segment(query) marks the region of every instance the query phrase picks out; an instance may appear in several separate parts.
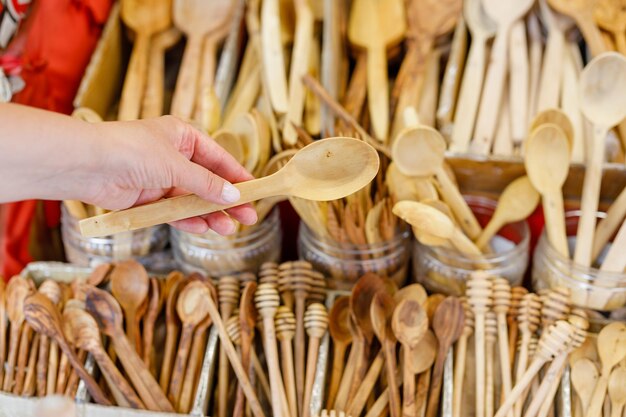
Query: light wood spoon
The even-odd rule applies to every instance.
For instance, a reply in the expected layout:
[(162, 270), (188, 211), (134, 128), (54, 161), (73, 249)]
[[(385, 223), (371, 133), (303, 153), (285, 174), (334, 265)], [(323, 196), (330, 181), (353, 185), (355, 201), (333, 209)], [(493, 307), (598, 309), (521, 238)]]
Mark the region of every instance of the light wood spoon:
[(569, 258), (563, 203), (563, 198), (561, 189), (567, 177), (569, 170), (570, 155), (568, 143), (564, 133), (560, 128), (552, 124), (545, 124), (532, 133), (526, 144), (525, 165), (528, 176), (534, 188), (541, 194), (548, 238), (552, 246), (562, 255)]
[(267, 77), (267, 91), (271, 105), (275, 112), (279, 114), (283, 114), (287, 112), (289, 103), (288, 98), (287, 77), (285, 71), (285, 61), (281, 39), (281, 19), (279, 11), (279, 0), (262, 1), (261, 10), (260, 41), (259, 46), (265, 74)]
[(504, 225), (526, 219), (535, 209), (539, 202), (540, 196), (527, 176), (523, 176), (513, 181), (505, 188), (500, 197), (495, 211), (489, 222), (479, 237), (476, 241), (476, 245), (483, 250), (488, 246), (491, 239)]
[(166, 332), (164, 350), (159, 379), (159, 384), (163, 392), (167, 392), (169, 387), (178, 336), (179, 332), (180, 322), (176, 313), (176, 303), (178, 295), (184, 286), (185, 279), (182, 273), (174, 271), (167, 276), (164, 291), (166, 293), (165, 312), (165, 320)]
[(332, 410), (344, 370), (345, 362), (345, 354), (349, 345), (352, 343), (352, 335), (349, 328), (350, 300), (350, 296), (343, 296), (336, 299), (329, 313), (329, 330), (333, 343), (333, 359), (330, 382), (328, 393), (328, 399), (325, 407)]
[(626, 54), (626, 15), (624, 12), (622, 3), (620, 1), (608, 0), (596, 0), (594, 6), (593, 14), (596, 22), (600, 28), (611, 33), (615, 41), (616, 50), (623, 55)]
[(604, 327), (598, 335), (597, 344), (599, 357), (602, 365), (600, 375), (591, 398), (591, 401), (585, 415), (588, 417), (598, 417), (602, 415), (602, 409), (609, 382), (610, 375), (613, 369), (626, 355), (626, 324), (619, 322), (614, 322)]
[(126, 332), (128, 339), (135, 345), (135, 349), (139, 355), (142, 355), (142, 342), (140, 330), (140, 316), (139, 311), (147, 300), (150, 285), (148, 275), (144, 267), (136, 261), (132, 260), (128, 260), (116, 264), (110, 276), (111, 286), (111, 292), (117, 300), (124, 311)]
[(608, 50), (602, 38), (601, 32), (595, 24), (593, 16), (594, 11), (595, 1), (585, 0), (567, 1), (569, 0), (547, 0), (553, 8), (561, 13), (569, 16), (576, 21), (578, 27), (582, 33), (586, 43), (590, 50), (592, 56), (596, 56)]
[(593, 59), (585, 68), (581, 74), (580, 84), (581, 112), (593, 125), (593, 137), (588, 148), (590, 153), (587, 163), (583, 188), (581, 207), (581, 216), (579, 220), (574, 258), (575, 262), (587, 267), (591, 265), (591, 258), (601, 181), (605, 139), (609, 129), (623, 120), (626, 115), (626, 97), (618, 93), (626, 87), (626, 58), (617, 53), (609, 52), (600, 55)]
[(611, 417), (620, 417), (626, 404), (626, 367), (619, 365), (611, 373), (608, 384), (608, 394), (611, 401)]
[(121, 17), (125, 24), (135, 32), (133, 49), (127, 71), (121, 98), (118, 120), (132, 120), (140, 118), (141, 102), (145, 91), (151, 37), (155, 34), (165, 30), (171, 25), (171, 0), (123, 0), (121, 4)]
[(471, 239), (477, 238), (482, 230), (474, 215), (457, 188), (450, 179), (444, 168), (444, 160), (446, 144), (440, 133), (431, 127), (420, 126), (407, 129), (400, 133), (393, 143), (392, 152), (394, 162), (402, 173), (411, 176), (417, 176), (434, 175), (438, 181), (443, 199), (450, 207), (452, 211), (459, 220), (462, 228)]
[[(571, 370), (571, 383), (581, 403), (583, 413), (588, 409), (593, 393), (599, 377), (599, 373), (596, 364), (591, 360), (587, 358), (581, 358), (572, 365)], [(584, 415), (585, 414), (578, 414), (578, 416)]]
[(3, 383), (3, 391), (7, 392), (11, 392), (13, 388), (15, 371), (19, 349), (20, 337), (24, 321), (24, 301), (31, 291), (31, 288), (27, 280), (18, 276), (11, 279), (6, 287), (7, 315), (10, 324), (9, 339), (9, 346), (7, 362), (7, 369)]
[(369, 183), (378, 172), (379, 160), (377, 152), (369, 145), (359, 140), (348, 138), (331, 138), (317, 141), (300, 150), (276, 173), (267, 177), (236, 184), (242, 195), (239, 201), (229, 206), (220, 205), (208, 202), (195, 195), (187, 195), (163, 200), (153, 203), (86, 219), (81, 224), (81, 233), (85, 236), (104, 236), (123, 231), (132, 230), (222, 210), (230, 207), (276, 195), (287, 195), (310, 200), (325, 201), (338, 199), (354, 193)]

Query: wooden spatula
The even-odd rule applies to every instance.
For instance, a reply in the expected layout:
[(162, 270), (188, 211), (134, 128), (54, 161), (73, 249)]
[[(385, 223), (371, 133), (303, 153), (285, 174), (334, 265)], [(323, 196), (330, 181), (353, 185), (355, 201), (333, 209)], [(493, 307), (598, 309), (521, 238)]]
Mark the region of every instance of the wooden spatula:
[(148, 63), (150, 37), (155, 34), (168, 28), (171, 24), (171, 0), (123, 0), (121, 4), (121, 17), (125, 24), (135, 32), (135, 40), (133, 50), (127, 72), (121, 99), (118, 117), (121, 120), (132, 120), (138, 118), (141, 107), (141, 102), (145, 86)]

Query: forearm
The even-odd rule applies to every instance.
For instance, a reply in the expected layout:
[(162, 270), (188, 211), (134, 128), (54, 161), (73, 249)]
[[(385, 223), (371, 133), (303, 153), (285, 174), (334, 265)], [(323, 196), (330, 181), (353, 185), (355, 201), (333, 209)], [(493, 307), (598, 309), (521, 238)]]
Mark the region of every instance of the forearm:
[(93, 182), (103, 157), (103, 144), (97, 128), (84, 122), (67, 116), (18, 105), (8, 104), (0, 104), (0, 202), (16, 201), (27, 199), (80, 199), (84, 197), (89, 182)]

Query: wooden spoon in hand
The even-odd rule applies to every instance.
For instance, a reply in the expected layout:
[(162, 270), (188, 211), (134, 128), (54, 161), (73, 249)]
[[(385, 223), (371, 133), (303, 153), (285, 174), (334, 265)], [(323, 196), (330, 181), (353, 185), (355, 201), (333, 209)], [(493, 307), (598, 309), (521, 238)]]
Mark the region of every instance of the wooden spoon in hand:
[(350, 138), (329, 138), (317, 141), (301, 149), (277, 172), (270, 176), (237, 184), (241, 196), (238, 202), (228, 205), (220, 205), (206, 201), (195, 195), (186, 195), (163, 200), (153, 203), (86, 219), (81, 224), (81, 233), (87, 237), (104, 236), (119, 232), (132, 230), (223, 210), (238, 205), (276, 195), (284, 195), (298, 197), (308, 200), (325, 201), (338, 199), (354, 193), (366, 185), (375, 177), (379, 167), (379, 157), (374, 148), (362, 141)]

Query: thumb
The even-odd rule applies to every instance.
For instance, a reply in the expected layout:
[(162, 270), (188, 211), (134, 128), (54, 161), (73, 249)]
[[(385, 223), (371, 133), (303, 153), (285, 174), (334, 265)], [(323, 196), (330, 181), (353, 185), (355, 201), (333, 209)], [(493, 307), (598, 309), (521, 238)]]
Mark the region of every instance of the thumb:
[(176, 168), (174, 178), (174, 186), (185, 189), (197, 195), (206, 200), (219, 204), (227, 205), (237, 202), (240, 198), (240, 193), (238, 189), (229, 182), (200, 165), (184, 159)]

